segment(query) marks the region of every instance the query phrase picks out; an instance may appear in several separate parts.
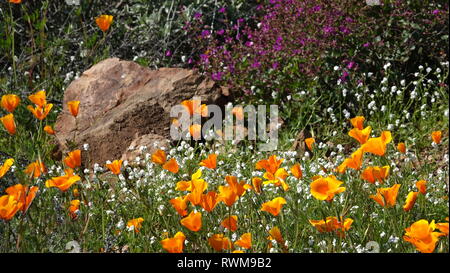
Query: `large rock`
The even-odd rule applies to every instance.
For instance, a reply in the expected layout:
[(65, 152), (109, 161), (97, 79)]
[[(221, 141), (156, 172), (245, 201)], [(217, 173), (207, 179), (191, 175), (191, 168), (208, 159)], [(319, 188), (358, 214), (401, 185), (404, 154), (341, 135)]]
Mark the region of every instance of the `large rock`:
[[(57, 141), (61, 151), (66, 152), (70, 149), (79, 148), (85, 143), (89, 144), (88, 156), (83, 156), (84, 163), (88, 165), (95, 163), (104, 164), (106, 160), (124, 159), (131, 160), (136, 154), (128, 150), (130, 146), (146, 145), (150, 151), (155, 147), (151, 144), (165, 145), (169, 142), (170, 114), (171, 107), (195, 96), (202, 97), (202, 103), (212, 103), (220, 105), (224, 105), (227, 101), (228, 92), (213, 81), (192, 70), (177, 68), (163, 68), (156, 70), (151, 70), (132, 62), (112, 58), (103, 61), (95, 65), (70, 84), (64, 94), (64, 107), (57, 119), (55, 127)], [(80, 109), (77, 119), (68, 112), (67, 101), (80, 100)]]

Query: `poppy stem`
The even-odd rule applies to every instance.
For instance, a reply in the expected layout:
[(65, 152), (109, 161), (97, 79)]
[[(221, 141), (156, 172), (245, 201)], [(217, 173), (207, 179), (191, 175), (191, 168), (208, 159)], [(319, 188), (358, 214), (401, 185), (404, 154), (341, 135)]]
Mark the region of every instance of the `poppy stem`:
[[(230, 228), (228, 228), (228, 237), (230, 241), (231, 239), (231, 220), (230, 222), (231, 216), (232, 206), (230, 206), (228, 212), (229, 210), (228, 216), (228, 220), (230, 224)], [(231, 253), (231, 246), (228, 250), (229, 253)]]

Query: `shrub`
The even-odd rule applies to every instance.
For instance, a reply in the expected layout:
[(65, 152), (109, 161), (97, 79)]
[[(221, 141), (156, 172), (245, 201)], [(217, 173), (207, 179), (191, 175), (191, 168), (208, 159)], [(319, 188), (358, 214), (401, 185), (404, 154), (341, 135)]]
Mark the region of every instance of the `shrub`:
[[(344, 85), (349, 91), (363, 84), (370, 89), (376, 89), (389, 70), (391, 84), (398, 84), (403, 80), (412, 81), (419, 65), (436, 66), (447, 59), (448, 51), (448, 4), (443, 1), (381, 1), (380, 5), (370, 6), (363, 1), (350, 0), (342, 1), (304, 0), (272, 0), (266, 5), (258, 6), (259, 13), (248, 22), (242, 19), (230, 23), (224, 28), (211, 33), (198, 22), (192, 31), (198, 33), (197, 38), (198, 44), (204, 46), (203, 52), (198, 58), (197, 65), (215, 80), (230, 86), (234, 92), (248, 102), (253, 102), (261, 99), (266, 102), (287, 102), (291, 96), (303, 91), (309, 92), (309, 98), (304, 104), (339, 108), (343, 105), (354, 103), (349, 109), (352, 115), (365, 110), (355, 104), (355, 96), (343, 96), (334, 90), (336, 85)], [(380, 98), (379, 104), (386, 104), (388, 97)], [(308, 91), (312, 89), (319, 90), (316, 94)]]

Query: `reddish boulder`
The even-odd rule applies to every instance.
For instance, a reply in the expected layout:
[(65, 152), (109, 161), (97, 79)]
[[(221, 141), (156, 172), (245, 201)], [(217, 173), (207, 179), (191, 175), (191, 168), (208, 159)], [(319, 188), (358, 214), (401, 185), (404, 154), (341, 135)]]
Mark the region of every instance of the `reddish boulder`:
[[(164, 68), (153, 70), (139, 65), (133, 62), (110, 58), (95, 65), (70, 84), (64, 94), (63, 111), (59, 114), (55, 127), (57, 142), (61, 151), (66, 152), (89, 143), (89, 149), (84, 159), (84, 163), (88, 165), (95, 163), (104, 164), (106, 160), (123, 159), (131, 160), (135, 154), (128, 151), (130, 146), (147, 144), (150, 153), (154, 148), (155, 141), (162, 145), (166, 145), (169, 141), (170, 117), (169, 113), (172, 106), (176, 105), (195, 96), (201, 97), (202, 103), (224, 105), (227, 101), (228, 94), (225, 88), (219, 86), (212, 80), (201, 75), (194, 70), (178, 68)], [(77, 118), (72, 117), (67, 108), (67, 101), (80, 100), (80, 109)]]

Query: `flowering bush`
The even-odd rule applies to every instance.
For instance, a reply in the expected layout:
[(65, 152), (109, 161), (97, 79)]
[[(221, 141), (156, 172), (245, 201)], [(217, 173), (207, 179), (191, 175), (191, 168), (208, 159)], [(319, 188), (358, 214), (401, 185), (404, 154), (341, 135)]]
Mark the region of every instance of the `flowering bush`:
[[(212, 29), (200, 20), (194, 22), (195, 27), (191, 27), (192, 31), (197, 33), (198, 44), (203, 45), (204, 49), (198, 58), (198, 65), (215, 80), (228, 85), (239, 95), (248, 95), (245, 99), (253, 101), (261, 98), (266, 101), (272, 100), (272, 93), (276, 91), (278, 100), (285, 100), (288, 96), (309, 87), (316, 87), (323, 90), (319, 95), (329, 102), (342, 102), (334, 92), (327, 92), (333, 85), (350, 82), (360, 84), (364, 79), (360, 74), (369, 73), (380, 79), (387, 74), (385, 63), (390, 62), (393, 74), (410, 76), (416, 67), (423, 64), (435, 65), (446, 60), (448, 53), (448, 4), (443, 1), (382, 1), (378, 6), (369, 6), (363, 1), (350, 0), (342, 1), (298, 0), (271, 0), (268, 4), (257, 6), (258, 14), (249, 21), (242, 19), (232, 22), (228, 20), (226, 11), (222, 16), (223, 28)], [(405, 78), (397, 78), (393, 81), (399, 81)]]

